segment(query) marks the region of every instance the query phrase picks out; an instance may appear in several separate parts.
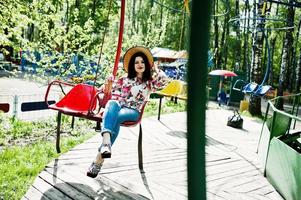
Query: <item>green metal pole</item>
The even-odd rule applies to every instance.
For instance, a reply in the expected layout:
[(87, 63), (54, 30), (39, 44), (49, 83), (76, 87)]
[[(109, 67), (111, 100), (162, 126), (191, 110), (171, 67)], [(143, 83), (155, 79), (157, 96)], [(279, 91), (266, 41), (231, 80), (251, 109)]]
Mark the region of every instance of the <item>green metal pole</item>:
[(202, 200), (206, 200), (206, 184), (205, 161), (205, 129), (206, 95), (207, 66), (209, 37), (210, 13), (211, 9), (210, 0), (202, 0), (204, 1), (193, 0), (191, 8), (192, 8), (190, 26), (190, 37), (188, 73), (187, 77), (188, 81), (188, 93), (187, 116), (187, 126), (188, 138), (187, 142), (188, 160), (188, 199)]

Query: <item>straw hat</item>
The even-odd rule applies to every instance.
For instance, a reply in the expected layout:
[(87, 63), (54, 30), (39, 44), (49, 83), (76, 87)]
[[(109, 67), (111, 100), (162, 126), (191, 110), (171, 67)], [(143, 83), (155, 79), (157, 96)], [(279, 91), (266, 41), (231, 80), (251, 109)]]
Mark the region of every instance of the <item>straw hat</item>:
[(128, 71), (128, 67), (131, 57), (136, 53), (140, 52), (146, 55), (147, 58), (149, 62), (151, 67), (153, 66), (153, 58), (152, 54), (149, 49), (141, 46), (135, 46), (137, 47), (133, 47), (127, 50), (123, 57), (123, 64), (125, 71)]

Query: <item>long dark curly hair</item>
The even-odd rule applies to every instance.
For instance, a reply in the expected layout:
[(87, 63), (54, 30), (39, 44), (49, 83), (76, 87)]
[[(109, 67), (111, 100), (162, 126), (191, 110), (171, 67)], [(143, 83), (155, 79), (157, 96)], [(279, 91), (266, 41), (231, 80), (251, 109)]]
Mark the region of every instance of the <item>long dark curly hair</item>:
[(145, 81), (152, 80), (151, 71), (151, 64), (147, 58), (147, 57), (144, 53), (140, 52), (138, 52), (134, 54), (133, 55), (130, 59), (128, 67), (128, 78), (132, 79), (136, 77), (137, 75), (137, 73), (135, 69), (135, 58), (140, 56), (141, 57), (143, 58), (145, 65), (145, 71), (143, 73), (142, 80)]

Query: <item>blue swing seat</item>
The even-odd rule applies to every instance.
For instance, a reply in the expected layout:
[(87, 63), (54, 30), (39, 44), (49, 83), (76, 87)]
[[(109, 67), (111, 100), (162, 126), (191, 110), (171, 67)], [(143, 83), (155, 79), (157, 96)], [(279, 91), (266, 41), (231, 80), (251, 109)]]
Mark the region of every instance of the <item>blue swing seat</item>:
[(254, 83), (250, 83), (246, 84), (244, 87), (243, 85), (242, 92), (246, 94), (247, 93), (254, 93), (254, 90), (255, 92), (258, 87), (258, 84)]
[(271, 86), (269, 85), (262, 85), (258, 86), (258, 88), (255, 92), (254, 94), (258, 96), (264, 96), (271, 88)]
[[(244, 86), (241, 88), (241, 92), (245, 93), (246, 94), (251, 94), (262, 97), (263, 96), (271, 89), (271, 86), (269, 85), (259, 85), (253, 82), (254, 83), (249, 83)], [(233, 89), (238, 90), (238, 89), (233, 86)]]

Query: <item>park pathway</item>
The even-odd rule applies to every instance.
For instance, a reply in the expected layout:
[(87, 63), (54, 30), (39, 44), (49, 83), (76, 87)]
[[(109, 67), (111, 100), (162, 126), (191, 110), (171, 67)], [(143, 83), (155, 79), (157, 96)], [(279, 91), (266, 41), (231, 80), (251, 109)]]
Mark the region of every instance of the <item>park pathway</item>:
[[(74, 199), (78, 200), (87, 199), (149, 199), (168, 200), (187, 199), (186, 132), (186, 112), (163, 115), (160, 122), (154, 117), (145, 118), (142, 120), (143, 132), (144, 173), (140, 173), (138, 166), (137, 146), (138, 134), (138, 127), (130, 128), (122, 128), (120, 135), (112, 149), (112, 158), (107, 160), (97, 178), (93, 179), (86, 176), (86, 170), (95, 156), (100, 139), (99, 134), (86, 141), (47, 165), (34, 182), (22, 199), (43, 199), (47, 200), (60, 199)], [(226, 126), (227, 117), (233, 113), (228, 110), (209, 106), (206, 115), (206, 133), (207, 143), (206, 148), (207, 200), (281, 200), (281, 197), (263, 176), (256, 152), (257, 144), (261, 128), (261, 122), (244, 116), (244, 130), (236, 129)]]

